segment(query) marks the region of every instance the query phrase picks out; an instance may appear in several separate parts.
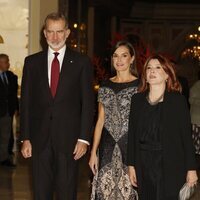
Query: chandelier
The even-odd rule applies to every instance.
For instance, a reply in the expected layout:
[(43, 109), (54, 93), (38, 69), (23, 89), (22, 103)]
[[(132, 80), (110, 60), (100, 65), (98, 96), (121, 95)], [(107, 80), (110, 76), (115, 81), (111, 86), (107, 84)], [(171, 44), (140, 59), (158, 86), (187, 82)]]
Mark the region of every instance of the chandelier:
[(182, 57), (191, 57), (195, 59), (198, 59), (200, 62), (200, 34), (198, 33), (194, 33), (196, 34), (190, 34), (187, 36), (187, 40), (190, 41), (194, 41), (194, 44), (190, 47), (186, 49), (182, 52)]

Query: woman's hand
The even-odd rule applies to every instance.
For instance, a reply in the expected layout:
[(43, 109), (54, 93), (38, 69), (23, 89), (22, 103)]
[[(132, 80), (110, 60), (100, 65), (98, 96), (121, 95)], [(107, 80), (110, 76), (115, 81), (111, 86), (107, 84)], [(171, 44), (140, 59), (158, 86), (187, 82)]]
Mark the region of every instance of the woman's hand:
[(196, 183), (197, 185), (197, 182), (198, 178), (196, 170), (189, 170), (187, 173), (186, 181), (189, 187), (190, 186), (191, 187), (195, 185)]
[(133, 166), (129, 166), (128, 168), (129, 178), (131, 182), (131, 184), (135, 187), (137, 187), (137, 181), (135, 169)]
[(98, 169), (98, 158), (96, 154), (96, 151), (95, 153), (91, 153), (90, 160), (89, 161), (89, 165), (94, 175), (95, 175)]

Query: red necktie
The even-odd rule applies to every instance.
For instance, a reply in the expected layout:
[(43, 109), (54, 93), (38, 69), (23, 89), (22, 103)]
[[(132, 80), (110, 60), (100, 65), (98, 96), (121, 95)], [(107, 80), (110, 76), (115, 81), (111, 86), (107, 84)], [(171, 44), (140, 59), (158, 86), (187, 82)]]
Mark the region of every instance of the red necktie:
[(55, 57), (54, 58), (52, 62), (51, 69), (51, 80), (50, 85), (52, 96), (54, 97), (56, 93), (58, 83), (60, 70), (59, 61), (57, 57), (59, 54), (58, 52), (54, 52)]

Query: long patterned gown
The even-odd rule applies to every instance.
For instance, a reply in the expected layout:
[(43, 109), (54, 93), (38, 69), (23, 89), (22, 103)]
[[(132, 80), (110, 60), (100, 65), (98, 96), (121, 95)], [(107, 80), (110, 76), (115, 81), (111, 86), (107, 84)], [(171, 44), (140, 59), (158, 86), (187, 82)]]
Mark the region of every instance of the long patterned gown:
[(137, 200), (137, 193), (132, 186), (129, 180), (128, 173), (128, 169), (126, 165), (127, 149), (127, 142), (128, 124), (130, 108), (131, 98), (137, 91), (138, 80), (126, 83), (115, 83), (110, 80), (106, 80), (101, 86), (98, 93), (98, 101), (104, 106), (105, 114), (105, 120), (98, 152), (99, 163), (99, 167), (98, 171), (95, 176), (93, 181), (92, 188), (91, 200)]

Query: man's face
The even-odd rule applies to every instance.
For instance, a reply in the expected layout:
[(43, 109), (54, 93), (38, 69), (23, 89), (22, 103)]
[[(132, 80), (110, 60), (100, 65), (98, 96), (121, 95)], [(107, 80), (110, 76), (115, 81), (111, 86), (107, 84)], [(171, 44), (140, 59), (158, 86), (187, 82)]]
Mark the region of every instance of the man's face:
[(70, 33), (70, 30), (66, 28), (65, 23), (65, 21), (60, 19), (61, 20), (48, 20), (46, 26), (44, 30), (44, 34), (47, 42), (50, 47), (55, 51), (57, 51), (62, 48), (65, 44), (66, 40), (68, 37)]
[(0, 58), (0, 71), (2, 71), (3, 72), (8, 70), (10, 65), (9, 62), (9, 60), (8, 59), (3, 57), (4, 58)]

